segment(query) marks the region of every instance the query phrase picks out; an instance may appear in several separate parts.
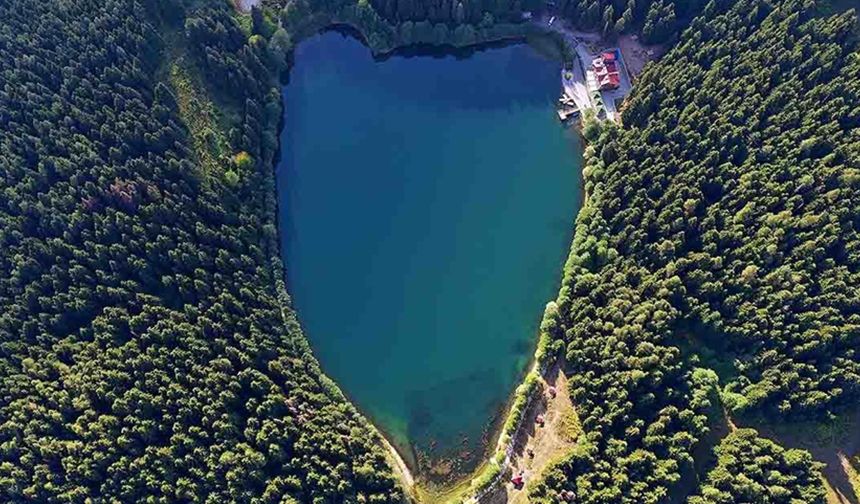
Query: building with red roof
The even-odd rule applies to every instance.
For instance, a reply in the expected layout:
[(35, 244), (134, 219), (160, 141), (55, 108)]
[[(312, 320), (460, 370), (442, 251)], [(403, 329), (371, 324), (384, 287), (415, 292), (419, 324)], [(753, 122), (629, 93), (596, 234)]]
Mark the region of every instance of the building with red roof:
[(603, 53), (593, 60), (592, 67), (596, 80), (601, 91), (617, 89), (620, 85), (621, 81), (617, 60), (617, 53), (614, 51), (608, 51)]

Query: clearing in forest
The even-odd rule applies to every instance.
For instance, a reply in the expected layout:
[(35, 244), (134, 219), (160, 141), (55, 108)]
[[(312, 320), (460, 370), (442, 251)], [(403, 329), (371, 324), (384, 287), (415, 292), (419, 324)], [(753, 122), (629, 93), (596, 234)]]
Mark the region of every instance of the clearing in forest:
[[(499, 486), (481, 502), (489, 504), (524, 504), (529, 502), (527, 488), (529, 482), (540, 475), (549, 464), (561, 458), (573, 449), (581, 428), (578, 417), (568, 392), (568, 380), (563, 370), (561, 363), (557, 363), (546, 372), (541, 397), (533, 401), (524, 417), (523, 424), (515, 440), (510, 466)], [(518, 489), (510, 482), (512, 475), (520, 474), (522, 470), (526, 485)], [(537, 421), (538, 415), (543, 417), (544, 425), (540, 426)], [(557, 391), (554, 398), (549, 392), (551, 386)], [(531, 449), (533, 456), (528, 453)]]

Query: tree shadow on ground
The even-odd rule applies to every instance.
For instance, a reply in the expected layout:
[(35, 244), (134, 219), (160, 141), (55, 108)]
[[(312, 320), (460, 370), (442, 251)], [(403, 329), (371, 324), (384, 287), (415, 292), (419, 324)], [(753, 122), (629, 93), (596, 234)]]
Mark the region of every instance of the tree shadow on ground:
[(712, 411), (708, 434), (701, 439), (692, 452), (693, 464), (681, 468), (681, 478), (677, 485), (670, 489), (668, 501), (672, 504), (683, 504), (689, 496), (695, 494), (707, 474), (716, 465), (716, 457), (713, 449), (731, 432), (732, 427), (718, 398), (714, 402), (715, 406)]
[(797, 448), (809, 451), (815, 460), (826, 464), (821, 472), (828, 488), (828, 502), (832, 504), (860, 504), (860, 500), (851, 482), (852, 473), (856, 471), (850, 464), (850, 458), (860, 451), (860, 406), (830, 421), (783, 423), (779, 419), (763, 418), (746, 418), (742, 417), (730, 419), (736, 427), (750, 427), (756, 429), (761, 437), (768, 438), (787, 448)]
[[(782, 418), (736, 416), (728, 415), (717, 393), (710, 400), (715, 406), (711, 413), (710, 433), (702, 439), (693, 452), (694, 465), (681, 468), (681, 480), (670, 492), (670, 504), (680, 504), (697, 491), (700, 483), (716, 462), (713, 450), (729, 432), (741, 427), (748, 427), (757, 430), (760, 436), (769, 439), (786, 448), (797, 448), (809, 451), (814, 460), (825, 464), (821, 471), (827, 493), (828, 504), (860, 504), (860, 500), (852, 484), (852, 477), (856, 477), (857, 470), (851, 466), (850, 458), (860, 452), (860, 407), (851, 410), (833, 420), (824, 422), (792, 422)], [(744, 361), (749, 357), (735, 354), (724, 336), (695, 321), (688, 321), (678, 330), (677, 339), (680, 350), (691, 365), (714, 370), (718, 375), (721, 388), (737, 377), (736, 360)]]

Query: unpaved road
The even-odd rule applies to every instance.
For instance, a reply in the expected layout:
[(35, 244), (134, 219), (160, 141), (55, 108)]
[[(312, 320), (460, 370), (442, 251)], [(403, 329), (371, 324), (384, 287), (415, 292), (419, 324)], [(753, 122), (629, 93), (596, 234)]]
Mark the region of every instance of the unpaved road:
[[(546, 383), (542, 398), (533, 401), (526, 413), (523, 426), (515, 441), (513, 454), (511, 458), (511, 467), (501, 485), (483, 499), (481, 504), (528, 504), (527, 489), (516, 489), (510, 482), (511, 475), (524, 471), (526, 484), (539, 475), (549, 463), (561, 457), (573, 448), (579, 428), (577, 416), (568, 392), (568, 381), (561, 369), (561, 364), (555, 364), (545, 375)], [(543, 415), (545, 420), (544, 427), (537, 426), (535, 420), (538, 415)], [(554, 386), (557, 392), (556, 397), (551, 399), (547, 391), (550, 386)], [(534, 457), (527, 455), (527, 448), (533, 449)]]

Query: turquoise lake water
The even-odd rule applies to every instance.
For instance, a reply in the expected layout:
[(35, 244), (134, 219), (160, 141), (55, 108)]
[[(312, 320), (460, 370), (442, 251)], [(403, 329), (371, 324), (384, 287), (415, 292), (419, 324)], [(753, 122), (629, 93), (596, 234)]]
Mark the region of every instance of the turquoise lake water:
[(282, 252), (287, 271), (287, 285), (304, 329), (323, 368), (422, 473), (469, 470), (484, 453), (484, 446), (493, 433), (493, 425), (525, 370), (536, 345), (537, 329), (545, 304), (555, 297), (580, 201), (579, 182), (581, 147), (574, 131), (561, 128), (552, 107), (560, 92), (560, 63), (546, 59), (525, 44), (484, 50), (467, 56), (395, 56), (377, 62), (360, 42), (333, 31), (300, 43), (284, 95), (285, 113), (277, 175)]

